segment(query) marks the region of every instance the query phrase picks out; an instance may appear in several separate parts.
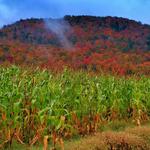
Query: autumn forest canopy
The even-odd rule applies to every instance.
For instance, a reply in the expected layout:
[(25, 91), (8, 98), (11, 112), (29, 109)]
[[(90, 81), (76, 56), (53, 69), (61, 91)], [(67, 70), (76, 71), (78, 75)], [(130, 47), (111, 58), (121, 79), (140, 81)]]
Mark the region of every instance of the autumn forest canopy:
[(5, 26), (0, 30), (0, 64), (3, 65), (15, 64), (15, 65), (38, 66), (42, 68), (46, 68), (54, 70), (61, 70), (65, 67), (71, 68), (75, 70), (82, 70), (94, 72), (99, 73), (108, 73), (120, 75), (150, 75), (150, 26), (136, 21), (123, 18), (113, 17), (76, 16), (65, 16), (64, 18), (58, 19), (34, 19), (34, 18), (23, 20), (18, 21), (13, 24)]

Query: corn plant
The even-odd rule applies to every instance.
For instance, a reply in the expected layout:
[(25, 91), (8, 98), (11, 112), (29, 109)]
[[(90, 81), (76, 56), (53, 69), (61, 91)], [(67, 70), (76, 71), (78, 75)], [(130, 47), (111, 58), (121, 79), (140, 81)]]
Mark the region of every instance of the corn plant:
[(99, 75), (94, 76), (80, 71), (76, 72), (66, 69), (61, 73), (54, 73), (47, 70), (35, 69), (25, 69), (13, 66), (7, 68), (1, 67), (0, 70), (0, 147), (11, 147), (13, 140), (15, 140), (22, 144), (33, 145), (38, 142), (43, 143), (43, 139), (51, 139), (54, 148), (58, 140), (61, 144), (63, 138), (69, 138), (75, 134), (79, 134), (83, 135), (92, 133), (97, 131), (98, 127), (101, 123), (119, 119), (130, 119), (135, 120), (140, 124), (144, 121), (148, 121), (150, 114), (150, 78), (144, 76), (138, 77), (130, 77), (130, 78)]

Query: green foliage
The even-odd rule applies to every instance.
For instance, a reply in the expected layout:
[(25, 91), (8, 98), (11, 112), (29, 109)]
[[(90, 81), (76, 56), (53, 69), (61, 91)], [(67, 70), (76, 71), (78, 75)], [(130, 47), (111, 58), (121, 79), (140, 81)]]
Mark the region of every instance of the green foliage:
[[(42, 133), (46, 135), (55, 132), (60, 133), (60, 131), (62, 136), (64, 131), (73, 131), (74, 125), (72, 118), (72, 113), (75, 113), (80, 121), (87, 126), (84, 117), (88, 116), (90, 125), (94, 121), (93, 117), (97, 114), (99, 114), (102, 120), (113, 120), (117, 118), (122, 119), (129, 118), (138, 119), (143, 117), (143, 114), (147, 114), (149, 117), (150, 111), (150, 79), (144, 76), (139, 79), (133, 78), (127, 78), (129, 79), (115, 77), (111, 76), (91, 76), (83, 72), (73, 72), (66, 69), (64, 71), (62, 74), (54, 74), (46, 70), (34, 69), (36, 70), (26, 70), (13, 66), (9, 68), (0, 68), (0, 118), (4, 121), (0, 121), (0, 132), (9, 131), (18, 129), (22, 138), (22, 141), (26, 143), (31, 143), (31, 141), (38, 132), (41, 127), (44, 127)], [(0, 136), (0, 140), (6, 138)], [(133, 111), (129, 111), (130, 108)]]

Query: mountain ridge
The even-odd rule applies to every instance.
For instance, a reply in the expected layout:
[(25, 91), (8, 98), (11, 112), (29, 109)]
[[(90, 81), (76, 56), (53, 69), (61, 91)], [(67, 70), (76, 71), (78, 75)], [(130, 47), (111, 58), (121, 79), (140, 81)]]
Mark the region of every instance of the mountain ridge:
[[(119, 68), (120, 72), (125, 73), (129, 72), (135, 73), (142, 72), (139, 74), (149, 74), (150, 72), (150, 29), (150, 25), (146, 25), (136, 21), (127, 19), (128, 18), (113, 17), (77, 16), (70, 16), (68, 15), (63, 18), (57, 19), (48, 19), (51, 23), (56, 22), (51, 29), (46, 28), (45, 19), (29, 19), (17, 21), (16, 23), (3, 27), (0, 31), (0, 62), (4, 62), (7, 60), (14, 62), (16, 64), (21, 64), (25, 62), (28, 64), (36, 64), (48, 67), (50, 66), (49, 64), (55, 65), (58, 67), (57, 63), (59, 62), (63, 64), (61, 66), (70, 66), (73, 68), (78, 68), (87, 69), (90, 65), (91, 70), (98, 71), (103, 70), (107, 72), (118, 72), (116, 68)], [(62, 32), (63, 38), (65, 37), (67, 41), (71, 45), (69, 50), (63, 45), (64, 41), (59, 36), (59, 32)], [(58, 25), (59, 29), (58, 33), (54, 31), (56, 25)], [(16, 57), (21, 57), (21, 58), (17, 60)], [(29, 62), (29, 57), (32, 58)], [(60, 30), (61, 27), (63, 31)], [(142, 71), (139, 70), (142, 68)]]
[[(138, 22), (124, 18), (116, 17), (109, 17), (111, 16), (105, 17), (104, 17), (84, 16), (65, 16), (64, 19), (66, 21), (73, 27), (76, 25), (77, 25), (82, 28), (84, 28), (88, 26), (87, 24), (91, 24), (90, 23), (94, 26), (95, 30), (101, 30), (101, 28), (105, 30), (105, 29), (110, 28), (112, 31), (117, 32), (123, 32), (126, 30), (127, 30), (133, 33), (130, 34), (136, 33), (134, 32), (140, 33), (136, 36), (143, 38), (145, 41), (146, 39), (146, 38), (150, 36), (150, 26), (148, 25), (140, 24), (142, 23)], [(45, 32), (45, 35), (43, 35), (48, 37), (48, 35), (46, 35), (47, 31), (44, 24), (44, 19), (32, 19), (34, 18), (31, 19), (21, 20), (11, 25), (6, 26), (1, 29), (0, 32), (0, 39), (3, 39), (16, 40), (16, 39), (21, 41), (22, 42), (28, 42), (32, 43), (33, 41), (37, 44), (49, 44), (48, 41), (52, 40), (48, 38), (47, 41), (40, 35), (42, 33), (40, 32)], [(60, 20), (61, 18), (59, 19), (50, 19), (53, 20)], [(32, 42), (31, 38), (35, 39), (35, 41), (33, 40)], [(17, 32), (21, 32), (19, 33), (17, 35)], [(149, 35), (145, 33), (147, 33), (148, 31)], [(23, 41), (23, 36), (25, 36)], [(145, 44), (146, 46), (146, 41), (143, 45)], [(142, 46), (143, 50), (147, 48), (143, 48)], [(146, 34), (144, 37), (143, 34)], [(30, 34), (30, 30), (32, 30), (31, 32)], [(94, 33), (91, 34), (95, 34), (95, 31)], [(38, 37), (37, 39), (35, 38)], [(129, 38), (131, 37), (126, 37)]]

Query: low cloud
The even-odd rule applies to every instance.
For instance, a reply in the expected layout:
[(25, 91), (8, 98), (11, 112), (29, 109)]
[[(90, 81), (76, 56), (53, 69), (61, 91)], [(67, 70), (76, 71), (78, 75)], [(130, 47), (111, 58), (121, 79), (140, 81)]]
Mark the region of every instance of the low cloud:
[(49, 30), (54, 34), (55, 34), (59, 41), (62, 47), (63, 46), (66, 50), (70, 50), (74, 48), (73, 47), (71, 43), (69, 41), (66, 35), (66, 32), (70, 30), (71, 30), (71, 28), (68, 22), (63, 19), (45, 19), (45, 25), (48, 30)]

